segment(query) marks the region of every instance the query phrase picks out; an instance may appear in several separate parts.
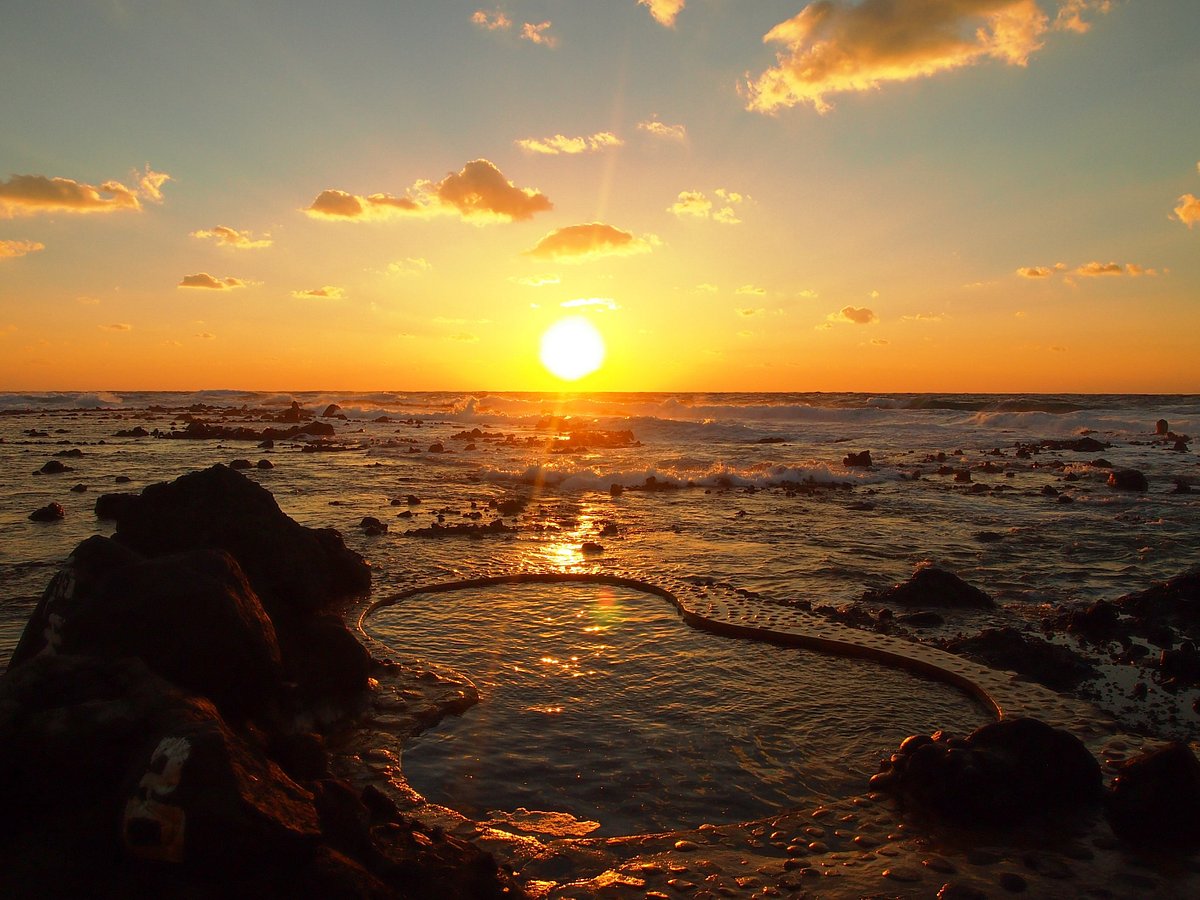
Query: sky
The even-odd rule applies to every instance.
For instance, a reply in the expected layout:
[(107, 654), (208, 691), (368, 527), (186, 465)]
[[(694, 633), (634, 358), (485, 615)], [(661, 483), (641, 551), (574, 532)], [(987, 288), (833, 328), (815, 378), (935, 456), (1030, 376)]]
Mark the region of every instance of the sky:
[[(81, 1), (6, 5), (0, 50), (0, 390), (463, 390), (1200, 392), (1200, 1), (1177, 0), (507, 0), (503, 2), (206, 2)], [(568, 384), (539, 362), (541, 336), (562, 319), (579, 317), (600, 332), (606, 355), (597, 371)]]

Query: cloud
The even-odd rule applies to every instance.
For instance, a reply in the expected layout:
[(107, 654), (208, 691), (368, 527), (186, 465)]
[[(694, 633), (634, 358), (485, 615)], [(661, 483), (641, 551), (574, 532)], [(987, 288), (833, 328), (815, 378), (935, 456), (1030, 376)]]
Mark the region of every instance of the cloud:
[(195, 231), (190, 233), (193, 238), (214, 240), (220, 246), (238, 249), (261, 249), (272, 245), (272, 240), (267, 236), (255, 239), (249, 231), (240, 231), (224, 225), (219, 225), (213, 228)]
[(992, 60), (1023, 67), (1031, 55), (1042, 48), (1045, 34), (1051, 30), (1087, 31), (1084, 13), (1108, 11), (1106, 0), (1060, 0), (1058, 17), (1052, 23), (1035, 0), (868, 0), (859, 4), (843, 0), (815, 0), (793, 17), (772, 28), (762, 40), (783, 47), (777, 54), (777, 65), (741, 86), (747, 109), (768, 113), (807, 102), (821, 114), (831, 109), (827, 94), (873, 90), (886, 83), (914, 80)]
[(632, 255), (649, 252), (657, 242), (657, 237), (639, 238), (630, 233), (603, 223), (591, 223), (563, 227), (551, 232), (541, 239), (535, 247), (525, 253), (529, 256), (566, 262), (586, 261), (607, 256)]
[(177, 286), (183, 288), (197, 288), (223, 290), (245, 287), (247, 282), (234, 277), (218, 278), (207, 273), (199, 273), (185, 276)]
[(476, 335), (471, 333), (461, 332), (448, 335), (448, 340), (465, 343), (477, 343), (481, 339)]
[(561, 154), (574, 155), (590, 152), (596, 152), (612, 147), (622, 146), (624, 142), (611, 132), (599, 132), (589, 136), (569, 137), (559, 134), (546, 138), (539, 139), (533, 138), (515, 140), (515, 144), (527, 152), (544, 155), (557, 155)]
[(745, 284), (736, 289), (735, 294), (739, 295), (758, 296), (765, 296), (767, 290), (760, 286), (752, 284)]
[(488, 160), (478, 159), (467, 163), (458, 173), (451, 173), (437, 183), (425, 180), (417, 181), (402, 198), (383, 193), (361, 196), (334, 189), (322, 191), (304, 212), (315, 218), (348, 221), (378, 221), (401, 217), (427, 218), (444, 214), (458, 215), (465, 221), (476, 223), (521, 221), (552, 208), (552, 203), (544, 194), (532, 189), (517, 188)]
[(511, 29), (512, 21), (502, 9), (497, 8), (491, 12), (481, 9), (474, 12), (470, 18), (473, 23), (489, 31), (504, 30)]
[(562, 281), (558, 275), (548, 275), (546, 276), (527, 276), (509, 279), (520, 286), (522, 286), (538, 288), (558, 284)]
[(663, 123), (655, 117), (638, 123), (637, 128), (655, 137), (682, 142), (686, 140), (687, 136), (686, 128), (683, 124), (671, 125)]
[(916, 313), (916, 314), (900, 316), (902, 321), (929, 322), (939, 322), (943, 321), (945, 317), (941, 314), (931, 313)]
[(734, 311), (741, 317), (753, 317), (762, 315), (765, 313), (765, 309), (761, 308), (738, 308)]
[(1177, 205), (1174, 209), (1174, 215), (1177, 220), (1185, 224), (1190, 228), (1194, 224), (1200, 221), (1200, 199), (1189, 193), (1178, 198)]
[(651, 16), (660, 24), (666, 27), (673, 27), (678, 15), (686, 5), (686, 0), (638, 0), (639, 5), (648, 7)]
[(210, 332), (201, 332), (194, 335), (194, 337), (204, 340), (213, 340), (216, 336)]
[(1156, 270), (1147, 268), (1135, 263), (1123, 265), (1114, 262), (1102, 263), (1098, 261), (1093, 261), (1080, 266), (1074, 270), (1074, 274), (1085, 277), (1127, 276), (1136, 277), (1144, 275), (1154, 276), (1158, 274)]
[(323, 299), (340, 300), (345, 298), (344, 289), (340, 287), (330, 286), (327, 285), (322, 287), (314, 289), (292, 291), (291, 296), (296, 299)]
[(128, 332), (133, 330), (133, 325), (126, 323), (115, 323), (113, 324), (103, 324), (98, 326), (99, 329), (115, 332)]
[(741, 220), (737, 216), (733, 206), (743, 203), (747, 198), (739, 193), (719, 188), (714, 192), (722, 204), (714, 210), (715, 203), (701, 191), (683, 191), (679, 193), (676, 202), (667, 210), (679, 218), (695, 218), (714, 221), (724, 224), (740, 224)]
[(0, 259), (16, 258), (44, 250), (46, 246), (39, 242), (24, 240), (0, 240)]
[(580, 308), (584, 307), (595, 308), (610, 311), (616, 311), (621, 309), (620, 305), (610, 298), (581, 298), (560, 302), (560, 308)]
[(698, 293), (714, 294), (719, 291), (719, 286), (708, 282), (698, 284), (692, 289)]
[(410, 257), (389, 263), (385, 271), (389, 275), (412, 276), (418, 275), (432, 270), (432, 264), (423, 258)]
[(1050, 277), (1066, 267), (1062, 264), (1058, 264), (1054, 267), (1038, 266), (1032, 266), (1017, 268), (1017, 273), (1020, 277), (1028, 279), (1040, 279)]
[(878, 317), (872, 309), (850, 306), (846, 306), (836, 313), (828, 314), (827, 323), (849, 323), (857, 325), (869, 325), (878, 322)]
[(558, 43), (557, 37), (548, 33), (553, 24), (548, 20), (537, 24), (527, 22), (523, 24), (521, 34), (522, 38), (536, 44), (552, 48), (556, 47)]
[(39, 175), (13, 175), (6, 181), (0, 181), (0, 217), (11, 218), (16, 216), (58, 212), (77, 213), (102, 213), (123, 210), (141, 210), (141, 200), (162, 201), (161, 187), (170, 177), (164, 173), (154, 172), (147, 166), (143, 173), (133, 172), (138, 185), (132, 189), (117, 180), (110, 180), (96, 186), (64, 178)]

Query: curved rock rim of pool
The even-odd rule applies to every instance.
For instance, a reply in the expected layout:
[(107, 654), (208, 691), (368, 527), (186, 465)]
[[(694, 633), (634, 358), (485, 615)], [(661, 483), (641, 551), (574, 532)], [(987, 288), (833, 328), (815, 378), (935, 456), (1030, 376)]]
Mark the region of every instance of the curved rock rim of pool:
[[(869, 791), (812, 807), (784, 811), (756, 821), (613, 838), (531, 836), (490, 822), (480, 822), (429, 801), (406, 784), (399, 755), (368, 748), (361, 767), (388, 782), (409, 813), (485, 848), (519, 872), (533, 897), (652, 896), (652, 885), (687, 893), (699, 886), (686, 881), (708, 871), (745, 872), (723, 892), (726, 896), (751, 896), (751, 885), (775, 884), (786, 891), (822, 886), (805, 880), (815, 875), (842, 876), (839, 892), (886, 888), (898, 896), (929, 896), (958, 862), (954, 882), (1003, 893), (1013, 888), (1002, 880), (1018, 869), (1033, 891), (1061, 887), (1061, 871), (1090, 854), (1087, 870), (1071, 874), (1076, 888), (1088, 882), (1100, 889), (1126, 873), (1128, 862), (1102, 820), (1081, 826), (1068, 853), (1046, 846), (1035, 854), (1044, 871), (1030, 866), (1030, 856), (993, 843), (978, 864), (956, 839), (917, 837), (885, 795)], [(631, 588), (671, 602), (687, 625), (706, 631), (874, 661), (939, 681), (979, 700), (996, 719), (1029, 716), (1074, 733), (1100, 759), (1137, 753), (1162, 741), (1122, 732), (1110, 714), (1086, 701), (1062, 695), (1008, 671), (995, 670), (941, 650), (904, 639), (858, 630), (719, 581), (658, 571), (578, 566), (568, 569), (510, 568), (464, 573), (424, 582), (347, 610), (348, 618), (356, 617), (359, 639), (380, 659), (399, 652), (368, 634), (364, 625), (373, 612), (415, 596), (504, 585), (584, 583)], [(431, 727), (447, 712), (459, 712), (475, 702), (474, 685), (459, 673), (422, 660), (406, 673), (443, 694), (418, 712), (419, 730)], [(813, 834), (814, 828), (826, 834), (808, 849), (803, 870), (778, 857), (783, 848), (774, 838), (784, 830)], [(1146, 873), (1139, 890), (1178, 889), (1180, 877), (1191, 884), (1197, 876), (1185, 873), (1164, 884)], [(1090, 831), (1092, 847), (1083, 846)]]

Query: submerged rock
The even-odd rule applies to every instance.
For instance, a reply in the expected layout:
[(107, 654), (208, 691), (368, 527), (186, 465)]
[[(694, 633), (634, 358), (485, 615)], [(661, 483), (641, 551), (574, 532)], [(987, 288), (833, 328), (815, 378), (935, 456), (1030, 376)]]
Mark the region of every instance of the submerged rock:
[(1177, 629), (1190, 639), (1200, 642), (1200, 569), (1196, 569), (1155, 584), (1148, 589), (1123, 596), (1114, 602), (1118, 608), (1132, 617), (1131, 629), (1136, 633), (1148, 636), (1155, 634), (1160, 636), (1165, 629)]
[(938, 642), (938, 646), (950, 652), (971, 658), (994, 668), (1014, 671), (1034, 681), (1056, 690), (1071, 690), (1084, 681), (1096, 676), (1098, 672), (1085, 658), (1069, 649), (1023, 633), (1011, 627), (985, 629), (973, 637), (961, 637)]
[(1062, 808), (1076, 808), (1100, 801), (1102, 784), (1100, 766), (1080, 740), (1063, 729), (1056, 729), (1036, 719), (1017, 718), (984, 725), (963, 739), (952, 738), (942, 732), (908, 737), (871, 780), (872, 788), (893, 792), (921, 810), (961, 823), (1000, 825), (1021, 822)]
[(908, 607), (926, 607), (980, 609), (990, 609), (995, 607), (994, 601), (984, 592), (970, 585), (954, 574), (933, 566), (923, 566), (915, 571), (909, 580), (882, 591), (868, 591), (862, 596), (864, 601), (892, 603)]
[(1107, 480), (1107, 485), (1118, 490), (1142, 492), (1148, 490), (1148, 482), (1145, 475), (1138, 470), (1128, 469), (1112, 471)]
[(52, 501), (51, 503), (32, 512), (28, 516), (29, 520), (37, 522), (51, 522), (61, 520), (65, 517), (65, 511), (61, 504)]
[(842, 459), (843, 466), (848, 467), (870, 468), (873, 464), (870, 451), (866, 450), (857, 453), (851, 452)]

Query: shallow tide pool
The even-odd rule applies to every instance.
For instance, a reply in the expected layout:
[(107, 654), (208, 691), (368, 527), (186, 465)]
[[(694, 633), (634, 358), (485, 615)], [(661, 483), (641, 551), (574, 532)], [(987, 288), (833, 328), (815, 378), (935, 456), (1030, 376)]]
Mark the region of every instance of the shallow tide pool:
[(573, 831), (605, 836), (651, 832), (754, 819), (785, 808), (865, 791), (868, 778), (906, 735), (940, 728), (965, 733), (990, 719), (975, 700), (951, 687), (872, 663), (754, 641), (720, 637), (690, 628), (666, 600), (633, 589), (579, 583), (503, 585), (416, 595), (372, 613), (365, 624), (370, 634), (399, 653), (427, 659), (470, 676), (483, 699), (460, 717), (451, 717), (405, 746), (401, 766), (410, 784), (426, 798), (477, 819), (509, 819), (519, 809), (569, 814)]

